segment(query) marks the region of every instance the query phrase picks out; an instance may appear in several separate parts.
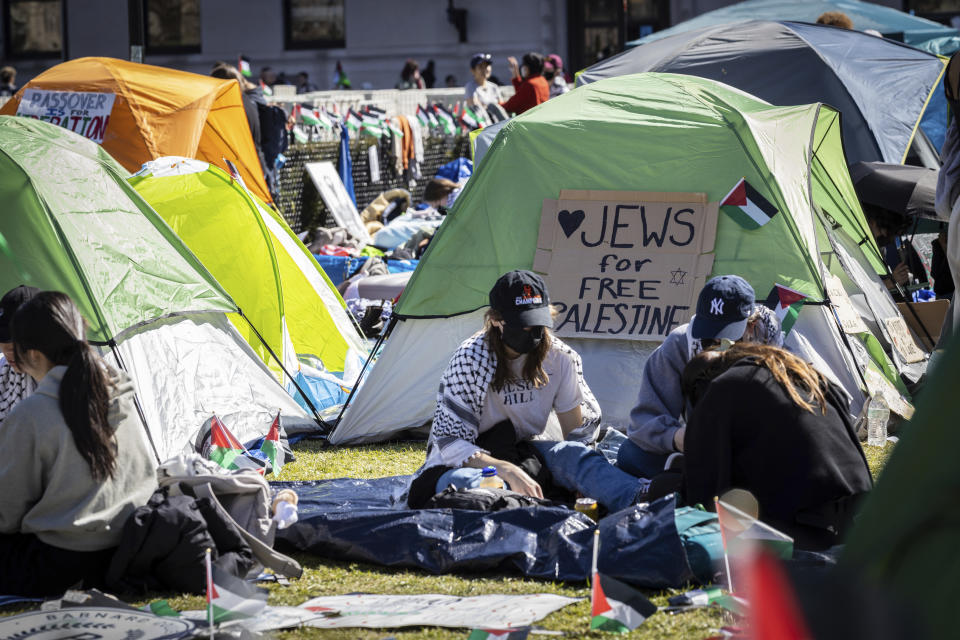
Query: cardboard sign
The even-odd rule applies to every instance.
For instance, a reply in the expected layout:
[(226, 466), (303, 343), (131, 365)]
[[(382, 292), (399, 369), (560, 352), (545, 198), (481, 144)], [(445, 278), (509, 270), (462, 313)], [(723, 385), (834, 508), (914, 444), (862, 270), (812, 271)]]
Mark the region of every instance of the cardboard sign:
[(114, 93), (102, 93), (42, 90), (29, 88), (24, 90), (16, 115), (34, 118), (68, 129), (100, 144), (103, 140), (113, 106), (115, 97)]
[(907, 419), (911, 419), (915, 411), (913, 405), (904, 398), (896, 387), (887, 380), (882, 374), (869, 366), (864, 372), (864, 377), (870, 397), (879, 391), (890, 410)]
[(305, 164), (307, 172), (317, 189), (324, 202), (336, 221), (337, 225), (343, 227), (366, 244), (370, 242), (371, 238), (333, 163), (329, 162), (314, 162)]
[(925, 355), (916, 344), (903, 318), (899, 316), (888, 318), (883, 321), (890, 337), (891, 342), (895, 350), (905, 362), (910, 363), (920, 362), (924, 360)]
[(839, 277), (832, 274), (827, 274), (825, 284), (830, 301), (839, 319), (841, 326), (846, 334), (853, 334), (863, 333), (869, 331), (847, 294)]
[(553, 331), (560, 336), (662, 341), (671, 330), (688, 320), (694, 312), (696, 298), (712, 268), (718, 209), (717, 203), (708, 203), (704, 193), (666, 193), (599, 191), (562, 191), (558, 200), (544, 200), (533, 270), (544, 276), (553, 303), (560, 312)]

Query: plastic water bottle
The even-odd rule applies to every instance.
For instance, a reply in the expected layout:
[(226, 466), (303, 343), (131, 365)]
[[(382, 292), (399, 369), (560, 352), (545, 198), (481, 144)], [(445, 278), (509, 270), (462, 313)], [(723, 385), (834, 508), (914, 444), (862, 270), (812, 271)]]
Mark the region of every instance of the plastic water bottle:
[(496, 467), (492, 466), (487, 466), (482, 469), (482, 475), (479, 487), (484, 488), (504, 489), (504, 482), (498, 475)]
[(867, 430), (868, 434), (867, 443), (870, 446), (884, 446), (887, 438), (887, 425), (890, 413), (888, 406), (879, 391), (870, 398), (867, 416)]

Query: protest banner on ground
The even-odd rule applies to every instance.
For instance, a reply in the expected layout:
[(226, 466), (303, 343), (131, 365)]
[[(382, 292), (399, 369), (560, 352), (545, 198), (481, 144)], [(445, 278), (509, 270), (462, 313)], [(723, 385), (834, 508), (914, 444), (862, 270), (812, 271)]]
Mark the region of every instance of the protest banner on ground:
[(357, 594), (314, 598), (299, 606), (318, 613), (330, 612), (330, 614), (307, 621), (305, 625), (321, 628), (355, 627), (386, 628), (413, 626), (433, 626), (498, 629), (502, 630), (527, 626), (568, 605), (578, 601), (578, 599), (549, 594), (515, 595), (487, 595), (471, 597), (460, 597), (434, 594), (402, 595)]
[(42, 90), (29, 88), (24, 90), (16, 115), (42, 120), (73, 131), (101, 145), (109, 120), (115, 98), (114, 93), (102, 93)]
[(559, 314), (555, 322), (555, 332), (560, 336), (661, 341), (675, 327), (688, 321), (694, 310), (696, 297), (712, 268), (718, 209), (717, 203), (708, 203), (704, 193), (679, 193), (563, 190), (558, 200), (544, 199), (533, 270), (543, 275)]

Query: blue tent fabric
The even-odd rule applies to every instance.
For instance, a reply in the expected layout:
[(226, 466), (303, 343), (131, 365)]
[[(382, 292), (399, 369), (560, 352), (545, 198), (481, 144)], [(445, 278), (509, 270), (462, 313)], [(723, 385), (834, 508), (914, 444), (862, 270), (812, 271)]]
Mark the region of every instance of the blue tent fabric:
[(352, 161), (349, 146), (349, 130), (345, 124), (341, 124), (341, 132), (339, 154), (337, 164), (337, 169), (340, 177), (346, 190), (356, 207), (356, 199), (352, 171)]
[[(856, 30), (873, 29), (890, 38), (936, 55), (949, 56), (960, 49), (960, 33), (956, 29), (879, 4), (854, 0), (807, 0), (800, 2), (793, 0), (748, 0), (705, 13), (669, 28), (626, 43), (628, 48), (646, 44), (680, 33), (715, 25), (755, 20), (784, 20), (813, 23), (825, 11), (842, 11), (850, 17)], [(921, 127), (939, 152), (946, 136), (947, 108), (941, 80), (921, 121)]]
[[(711, 557), (716, 560), (721, 542), (715, 515), (688, 509), (677, 510), (673, 494), (646, 506), (637, 506), (606, 516), (598, 525), (584, 515), (564, 507), (530, 507), (488, 513), (455, 509), (410, 510), (399, 498), (409, 484), (410, 476), (396, 476), (370, 480), (348, 479), (270, 483), (274, 488), (291, 488), (299, 494), (299, 522), (277, 533), (277, 544), (279, 549), (306, 551), (325, 557), (361, 561), (385, 566), (418, 568), (435, 574), (511, 568), (527, 576), (559, 581), (582, 581), (590, 576), (594, 530), (600, 526), (599, 570), (618, 579), (649, 588), (677, 587), (698, 579), (690, 564), (693, 560), (702, 580), (712, 579)], [(682, 538), (677, 522), (692, 534)], [(688, 544), (696, 546), (695, 554), (687, 554)]]
[(473, 172), (473, 163), (470, 159), (464, 158), (458, 158), (445, 164), (438, 168), (435, 174), (435, 178), (444, 178), (456, 183), (470, 178)]
[[(705, 13), (669, 28), (626, 43), (627, 47), (642, 45), (679, 33), (716, 25), (753, 20), (785, 20), (814, 23), (819, 15), (827, 11), (841, 11), (849, 16), (857, 30), (873, 29), (888, 37), (916, 47), (926, 42), (960, 35), (957, 30), (927, 19), (908, 14), (893, 8), (870, 2), (855, 0), (748, 0)], [(947, 55), (956, 50), (932, 52)]]
[(844, 144), (848, 162), (866, 161), (903, 162), (922, 113), (944, 70), (944, 61), (933, 55), (890, 40), (834, 27), (795, 22), (754, 20), (732, 24), (714, 25), (656, 40), (598, 63), (579, 74), (578, 85), (610, 77), (650, 71), (686, 74), (720, 81), (778, 106), (824, 102), (841, 111)]

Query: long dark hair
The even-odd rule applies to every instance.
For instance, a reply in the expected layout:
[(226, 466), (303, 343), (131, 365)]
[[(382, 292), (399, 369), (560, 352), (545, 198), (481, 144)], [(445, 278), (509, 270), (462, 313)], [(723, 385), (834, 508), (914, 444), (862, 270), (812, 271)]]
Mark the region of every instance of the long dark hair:
[[(509, 358), (502, 337), (503, 320), (500, 312), (494, 309), (487, 309), (484, 320), (484, 329), (489, 348), (496, 355), (496, 365), (493, 379), (491, 385), (494, 390), (500, 391), (511, 378), (508, 362)], [(552, 335), (549, 329), (544, 328), (544, 337), (538, 346), (526, 354), (522, 374), (523, 378), (537, 387), (545, 386), (549, 380), (549, 376), (543, 368), (543, 362), (551, 347)]]
[(67, 365), (66, 370), (60, 384), (59, 394), (61, 411), (79, 452), (88, 463), (94, 480), (101, 481), (113, 476), (116, 466), (116, 446), (108, 420), (111, 384), (104, 366), (85, 338), (85, 322), (78, 309), (69, 296), (60, 292), (46, 291), (38, 294), (18, 309), (12, 320), (12, 338), (16, 360), (22, 363), (25, 352), (34, 348), (45, 356), (56, 366)]
[(801, 359), (785, 350), (774, 346), (739, 341), (725, 351), (709, 350), (700, 353), (687, 364), (682, 375), (681, 384), (684, 396), (694, 405), (703, 397), (708, 383), (741, 360), (748, 359), (757, 365), (768, 369), (796, 405), (803, 410), (814, 413), (816, 408), (826, 415), (825, 379), (821, 374)]

